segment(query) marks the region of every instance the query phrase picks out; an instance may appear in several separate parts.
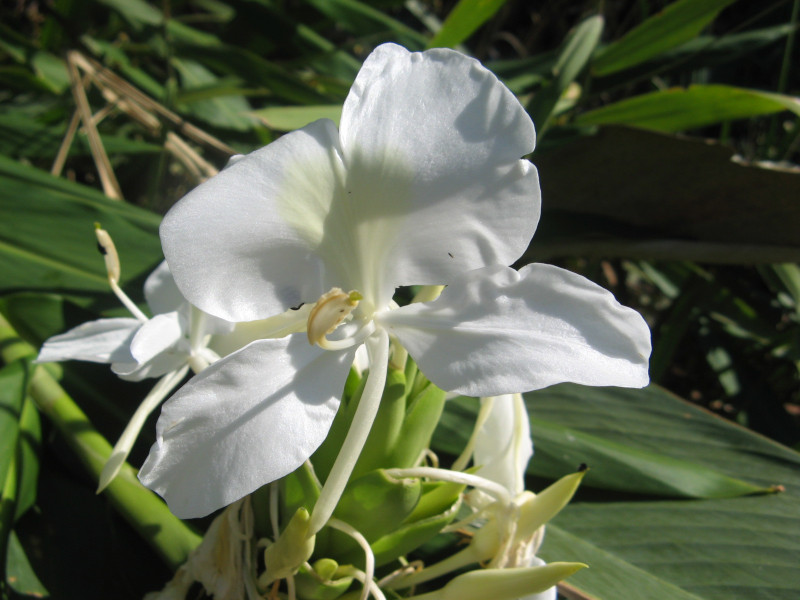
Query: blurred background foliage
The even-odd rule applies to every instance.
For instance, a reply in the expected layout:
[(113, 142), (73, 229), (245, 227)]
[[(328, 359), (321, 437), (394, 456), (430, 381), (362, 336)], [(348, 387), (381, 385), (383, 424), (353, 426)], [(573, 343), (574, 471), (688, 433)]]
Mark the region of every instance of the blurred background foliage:
[[(522, 261), (552, 261), (592, 278), (645, 315), (653, 330), (652, 387), (639, 393), (564, 387), (528, 395), (538, 453), (530, 469), (537, 485), (588, 461), (597, 475), (586, 479), (583, 496), (553, 526), (547, 558), (583, 560), (595, 566), (561, 591), (566, 597), (629, 598), (796, 598), (800, 590), (797, 499), (800, 434), (800, 83), (796, 37), (800, 2), (788, 0), (506, 0), (163, 0), (16, 0), (0, 5), (0, 312), (36, 348), (47, 337), (98, 315), (121, 314), (110, 294), (92, 236), (92, 222), (99, 220), (118, 242), (127, 292), (138, 299), (145, 275), (161, 260), (157, 216), (236, 153), (245, 153), (320, 117), (336, 118), (361, 61), (378, 44), (392, 40), (412, 50), (452, 46), (485, 62), (518, 96), (536, 122), (539, 141), (531, 159), (541, 171), (544, 211), (539, 230)], [(5, 355), (0, 480), (5, 481), (0, 560), (9, 566), (3, 595), (49, 593), (55, 598), (136, 597), (163, 584), (169, 572), (108, 503), (90, 493), (93, 483), (46, 420), (40, 426), (26, 394), (30, 373)], [(104, 368), (72, 363), (54, 371), (100, 433), (114, 441), (147, 387), (119, 383)], [(453, 402), (437, 439), (437, 451), (454, 453), (474, 406)], [(153, 438), (152, 426), (132, 456), (139, 465)], [(25, 475), (24, 495), (9, 489), (8, 482)], [(776, 485), (786, 488), (783, 494), (748, 496)], [(703, 506), (676, 498), (705, 498)]]

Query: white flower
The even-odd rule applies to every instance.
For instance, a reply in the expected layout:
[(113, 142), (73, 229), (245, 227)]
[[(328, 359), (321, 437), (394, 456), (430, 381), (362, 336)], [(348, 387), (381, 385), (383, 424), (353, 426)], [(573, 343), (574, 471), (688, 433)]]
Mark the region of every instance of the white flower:
[(162, 262), (156, 270), (148, 276), (144, 288), (146, 301), (154, 316), (150, 318), (143, 314), (118, 286), (119, 264), (113, 243), (105, 230), (97, 229), (98, 239), (105, 252), (110, 286), (135, 317), (102, 319), (85, 323), (65, 333), (52, 337), (45, 342), (36, 361), (40, 363), (68, 360), (80, 360), (111, 364), (112, 371), (125, 380), (136, 381), (157, 377), (161, 378), (143, 400), (117, 442), (99, 478), (98, 492), (105, 488), (114, 478), (125, 461), (147, 417), (184, 378), (189, 370), (200, 371), (220, 357), (207, 346), (213, 334), (229, 333), (233, 328), (233, 324), (203, 313), (189, 304), (180, 293), (174, 282), (166, 262)]
[(196, 371), (218, 358), (207, 346), (211, 334), (231, 331), (233, 325), (192, 308), (182, 296), (175, 285), (166, 262), (162, 262), (156, 270), (148, 276), (144, 288), (146, 301), (154, 316), (150, 319), (137, 310), (133, 318), (109, 318), (87, 322), (65, 333), (51, 337), (44, 344), (37, 359), (38, 363), (71, 360), (80, 360), (111, 364), (112, 371), (125, 380), (135, 381), (162, 376), (193, 364)]
[[(640, 315), (617, 304), (612, 295), (577, 275), (546, 265), (529, 265), (518, 272), (508, 267), (525, 251), (539, 219), (540, 198), (537, 170), (522, 157), (534, 149), (534, 125), (512, 93), (476, 61), (454, 51), (438, 49), (415, 54), (389, 43), (376, 49), (365, 62), (345, 102), (339, 132), (329, 120), (319, 120), (235, 162), (180, 201), (165, 217), (161, 230), (164, 251), (180, 290), (192, 303), (208, 313), (234, 322), (263, 319), (302, 303), (316, 303), (307, 318), (308, 336), (258, 340), (212, 365), (176, 393), (163, 407), (155, 444), (139, 476), (144, 483), (165, 497), (174, 513), (184, 518), (205, 515), (298, 468), (327, 436), (357, 346), (366, 341), (370, 367), (369, 380), (345, 444), (312, 515), (312, 535), (326, 521), (367, 434), (384, 385), (390, 336), (400, 341), (430, 379), (444, 389), (479, 396), (519, 392), (566, 381), (598, 385), (646, 386), (649, 332)], [(391, 299), (398, 285), (449, 284), (437, 301), (398, 308)]]
[[(527, 465), (533, 453), (533, 445), (530, 433), (529, 417), (521, 394), (507, 394), (496, 397), (480, 398), (481, 406), (474, 436), (473, 463), (479, 467), (475, 474), (501, 485), (507, 489), (511, 497), (515, 498), (525, 490), (525, 474)], [(484, 496), (474, 498), (471, 504), (483, 507), (488, 499)]]

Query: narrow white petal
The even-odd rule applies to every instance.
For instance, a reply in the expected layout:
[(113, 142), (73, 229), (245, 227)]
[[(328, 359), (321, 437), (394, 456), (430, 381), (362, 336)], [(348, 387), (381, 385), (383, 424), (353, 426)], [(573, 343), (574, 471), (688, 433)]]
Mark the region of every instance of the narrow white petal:
[(188, 365), (169, 373), (159, 380), (143, 400), (135, 412), (112, 450), (111, 455), (104, 466), (99, 477), (97, 494), (110, 484), (124, 464), (148, 416), (180, 382), (186, 375), (189, 369)]
[(312, 253), (322, 239), (324, 222), (334, 197), (342, 192), (343, 167), (338, 147), (338, 134), (332, 122), (321, 120), (282, 137), (275, 142), (238, 160), (188, 194), (169, 211), (161, 224), (161, 238), (166, 258), (179, 289), (191, 303), (210, 314), (235, 322), (267, 318), (301, 302), (314, 301), (331, 286), (325, 279), (322, 259)]
[(309, 313), (313, 307), (314, 303), (308, 303), (296, 309), (290, 309), (282, 313), (266, 319), (235, 324), (231, 331), (224, 335), (217, 335), (211, 341), (210, 347), (222, 357), (230, 354), (259, 339), (280, 338), (291, 334), (305, 331)]
[(388, 43), (375, 50), (364, 63), (345, 103), (341, 123), (342, 146), (348, 170), (347, 181), (348, 200), (360, 210), (352, 211), (369, 226), (358, 231), (365, 279), (385, 276), (392, 279), (385, 286), (441, 283), (457, 272), (492, 264), (510, 264), (526, 249), (539, 218), (539, 188), (535, 168), (519, 158), (534, 150), (535, 136), (532, 121), (513, 94), (477, 61), (452, 50), (438, 49), (415, 54)]
[(203, 516), (298, 468), (314, 451), (326, 436), (335, 414), (354, 352), (326, 352), (311, 346), (301, 335), (286, 339), (258, 341), (210, 366), (188, 383), (164, 404), (157, 426), (157, 440), (139, 474), (141, 481), (164, 497), (173, 513), (182, 519)]
[(144, 289), (145, 298), (149, 307), (154, 315), (178, 310), (186, 301), (180, 292), (173, 278), (166, 261), (162, 261), (160, 265), (149, 275), (145, 282)]
[(381, 314), (378, 318), (404, 345), (426, 375), (441, 388), (473, 396), (485, 396), (533, 390), (564, 382), (601, 386), (643, 387), (648, 383), (647, 365), (651, 348), (649, 327), (637, 312), (620, 305), (608, 291), (578, 275), (549, 265), (534, 264), (517, 271), (500, 265), (472, 271), (453, 281), (435, 302), (414, 304)]
[[(525, 490), (525, 471), (529, 460), (533, 453), (533, 445), (530, 434), (530, 425), (524, 402), (520, 394), (508, 394), (491, 398), (491, 408), (488, 416), (476, 434), (474, 453), (474, 465), (481, 465), (476, 474), (502, 485), (515, 497)], [(483, 405), (488, 399), (481, 399)]]
[(44, 344), (36, 361), (41, 363), (68, 360), (80, 360), (101, 363), (109, 363), (120, 360), (130, 359), (129, 346), (134, 335), (142, 324), (139, 320), (130, 318), (113, 318), (97, 320), (85, 323), (65, 333), (49, 338)]

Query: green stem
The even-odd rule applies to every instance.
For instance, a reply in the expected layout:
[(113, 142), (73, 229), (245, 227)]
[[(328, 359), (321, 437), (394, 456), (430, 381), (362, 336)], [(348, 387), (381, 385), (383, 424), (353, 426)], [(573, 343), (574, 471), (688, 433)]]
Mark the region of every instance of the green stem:
[[(142, 536), (171, 568), (175, 569), (186, 561), (189, 554), (203, 538), (187, 525), (172, 515), (164, 502), (139, 482), (134, 469), (126, 463), (104, 493), (114, 507)], [(97, 480), (112, 452), (112, 446), (93, 426), (86, 415), (44, 367), (40, 366), (35, 369), (31, 382), (30, 394), (40, 411), (51, 420), (88, 471)], [(10, 324), (0, 314), (0, 357), (7, 363), (20, 359), (30, 358), (36, 355), (34, 348), (22, 340)]]

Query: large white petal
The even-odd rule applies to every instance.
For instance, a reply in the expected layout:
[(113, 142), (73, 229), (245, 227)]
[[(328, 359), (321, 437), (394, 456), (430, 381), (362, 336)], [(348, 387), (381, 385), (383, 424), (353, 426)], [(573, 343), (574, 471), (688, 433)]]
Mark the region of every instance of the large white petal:
[(142, 482), (165, 498), (174, 514), (181, 518), (201, 517), (297, 469), (316, 449), (326, 436), (337, 409), (354, 351), (329, 352), (310, 346), (302, 335), (286, 339), (257, 341), (210, 366), (184, 386), (164, 404), (157, 426), (157, 440), (139, 474)]
[(379, 276), (382, 262), (394, 285), (441, 283), (457, 272), (492, 264), (510, 264), (524, 252), (539, 220), (539, 187), (535, 169), (520, 157), (532, 151), (536, 140), (531, 119), (511, 92), (477, 61), (452, 50), (439, 49), (413, 54), (398, 46), (385, 43), (367, 58), (344, 104), (340, 137), (347, 167), (348, 198), (365, 226), (359, 232), (362, 246), (371, 250), (373, 274)]
[(65, 333), (51, 337), (44, 344), (35, 362), (54, 362), (66, 360), (80, 360), (101, 363), (110, 363), (116, 361), (130, 359), (129, 348), (132, 338), (143, 322), (132, 318), (112, 318), (97, 320), (85, 323)]
[(488, 396), (532, 390), (563, 382), (600, 386), (642, 387), (648, 384), (648, 360), (651, 349), (649, 327), (637, 312), (619, 304), (610, 292), (578, 275), (550, 265), (532, 264), (518, 271), (502, 266), (487, 267), (464, 274), (450, 284), (435, 302), (409, 305), (380, 315), (378, 321), (399, 339), (429, 378), (441, 388), (473, 396)]
[(303, 302), (313, 302), (332, 285), (325, 277), (322, 261), (312, 252), (320, 243), (326, 216), (335, 196), (342, 193), (343, 168), (338, 147), (338, 134), (332, 122), (321, 120), (282, 137), (275, 142), (238, 160), (188, 194), (169, 211), (161, 224), (161, 237), (165, 255), (179, 289), (191, 303), (210, 314), (234, 322), (264, 319)]
[(186, 301), (177, 286), (166, 262), (162, 261), (158, 267), (147, 277), (144, 287), (144, 294), (148, 305), (154, 315), (159, 314), (166, 313), (178, 310)]

